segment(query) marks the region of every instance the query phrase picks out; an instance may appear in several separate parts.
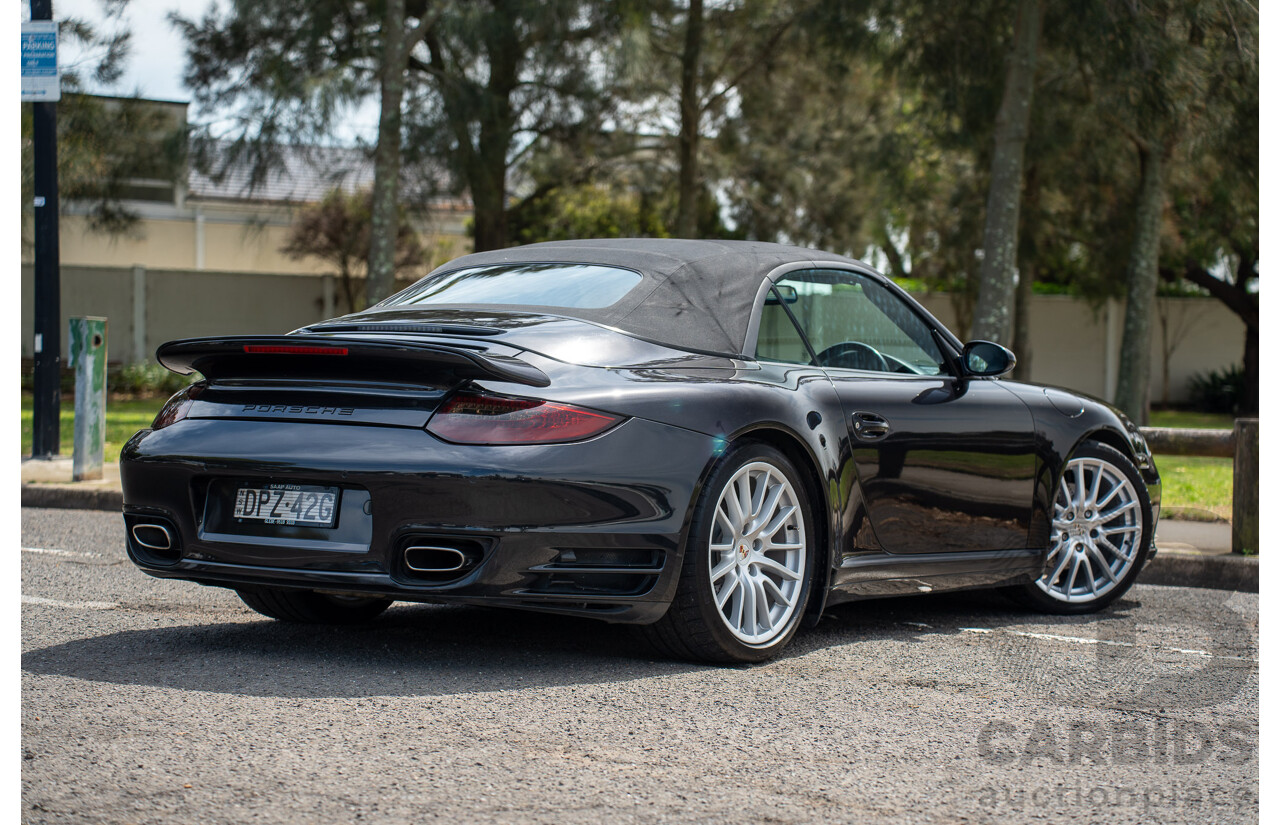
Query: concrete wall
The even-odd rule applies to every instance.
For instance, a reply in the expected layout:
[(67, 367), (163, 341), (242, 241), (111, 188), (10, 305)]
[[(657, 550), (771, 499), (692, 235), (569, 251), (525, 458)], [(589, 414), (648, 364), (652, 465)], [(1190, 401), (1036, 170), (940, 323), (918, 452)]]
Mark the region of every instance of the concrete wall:
[[(152, 357), (159, 344), (177, 338), (224, 334), (279, 334), (346, 312), (334, 276), (298, 274), (290, 275), (184, 269), (135, 269), (122, 267), (64, 265), (62, 269), (62, 352), (67, 357), (67, 318), (80, 315), (107, 316), (109, 359), (113, 362), (130, 362)], [(1123, 304), (1116, 301), (1096, 312), (1084, 301), (1062, 296), (1034, 296), (1032, 303), (1032, 377), (1035, 382), (1063, 386), (1108, 399), (1113, 394), (1122, 334)], [(1183, 333), (1171, 360), (1169, 400), (1177, 402), (1187, 399), (1187, 381), (1192, 375), (1241, 363), (1244, 343), (1244, 324), (1217, 300), (1195, 298), (1158, 301), (1171, 330)], [(22, 266), (22, 358), (32, 358), (32, 273), (30, 265)], [(1160, 322), (1154, 323), (1151, 398), (1155, 403), (1163, 399)], [(919, 296), (923, 304), (945, 324), (954, 328), (955, 313), (947, 295)]]

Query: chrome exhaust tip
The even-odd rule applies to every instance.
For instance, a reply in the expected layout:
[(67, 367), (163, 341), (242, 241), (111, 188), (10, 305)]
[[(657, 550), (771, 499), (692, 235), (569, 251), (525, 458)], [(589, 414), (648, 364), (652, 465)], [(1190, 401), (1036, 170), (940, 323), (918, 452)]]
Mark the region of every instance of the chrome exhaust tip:
[(414, 545), (406, 548), (404, 552), (404, 564), (407, 569), (416, 573), (437, 574), (459, 572), (469, 565), (470, 560), (463, 552), (455, 548), (423, 545)]
[(172, 536), (168, 528), (158, 524), (143, 523), (132, 526), (132, 536), (140, 546), (151, 550), (162, 551), (170, 550), (173, 545)]

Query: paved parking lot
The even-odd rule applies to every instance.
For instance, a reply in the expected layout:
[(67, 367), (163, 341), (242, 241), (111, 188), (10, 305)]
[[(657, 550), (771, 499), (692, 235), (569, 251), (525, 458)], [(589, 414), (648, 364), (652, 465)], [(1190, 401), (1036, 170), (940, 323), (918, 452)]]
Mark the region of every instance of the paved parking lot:
[(540, 822), (1226, 822), (1257, 822), (1258, 596), (1141, 585), (1104, 615), (1050, 619), (1017, 611), (995, 596), (970, 594), (866, 602), (834, 608), (816, 629), (800, 633), (783, 659), (756, 667), (717, 668), (654, 660), (622, 629), (590, 621), (492, 610), (398, 604), (369, 627), (343, 629), (285, 626), (252, 613), (229, 591), (148, 578), (125, 559), (121, 517), (104, 512), (23, 509), (22, 820), (29, 823)]

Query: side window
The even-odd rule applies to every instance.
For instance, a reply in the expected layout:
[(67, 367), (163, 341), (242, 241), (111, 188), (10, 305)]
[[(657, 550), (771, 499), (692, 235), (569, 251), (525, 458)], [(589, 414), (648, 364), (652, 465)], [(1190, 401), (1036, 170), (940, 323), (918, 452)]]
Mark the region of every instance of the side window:
[(782, 304), (793, 305), (799, 300), (795, 290), (785, 287), (780, 290), (774, 289), (768, 297), (762, 311), (756, 354), (757, 360), (812, 365), (812, 357), (802, 337)]
[(923, 375), (938, 375), (945, 371), (945, 361), (926, 324), (902, 299), (873, 279), (856, 273), (833, 270), (810, 270), (792, 274), (777, 283), (780, 291), (794, 290), (796, 301), (788, 305), (817, 356), (819, 366)]

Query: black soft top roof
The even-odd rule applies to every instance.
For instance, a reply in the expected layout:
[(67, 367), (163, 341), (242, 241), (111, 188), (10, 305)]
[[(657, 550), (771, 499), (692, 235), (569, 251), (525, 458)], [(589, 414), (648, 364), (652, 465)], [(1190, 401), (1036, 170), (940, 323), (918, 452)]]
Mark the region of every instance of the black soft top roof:
[[(600, 309), (556, 308), (555, 313), (611, 326), (646, 339), (682, 349), (733, 356), (742, 356), (753, 304), (766, 275), (780, 265), (797, 262), (856, 264), (859, 269), (868, 271), (865, 265), (846, 257), (800, 247), (761, 242), (660, 239), (602, 239), (542, 243), (463, 256), (435, 269), (427, 278), (463, 268), (519, 263), (585, 263), (621, 267), (639, 271), (643, 280), (614, 305)], [(548, 307), (510, 306), (506, 309), (546, 312)]]

